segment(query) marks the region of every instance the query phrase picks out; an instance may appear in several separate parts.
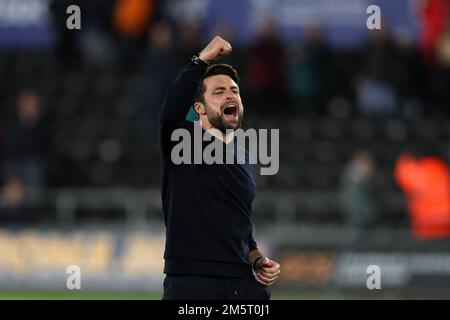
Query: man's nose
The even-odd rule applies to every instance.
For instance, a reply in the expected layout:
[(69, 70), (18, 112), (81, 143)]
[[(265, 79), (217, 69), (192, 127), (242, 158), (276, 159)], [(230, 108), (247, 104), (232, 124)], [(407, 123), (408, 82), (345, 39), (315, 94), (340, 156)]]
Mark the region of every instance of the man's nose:
[(230, 90), (226, 92), (226, 99), (229, 100), (233, 99), (234, 98), (234, 94), (232, 90)]

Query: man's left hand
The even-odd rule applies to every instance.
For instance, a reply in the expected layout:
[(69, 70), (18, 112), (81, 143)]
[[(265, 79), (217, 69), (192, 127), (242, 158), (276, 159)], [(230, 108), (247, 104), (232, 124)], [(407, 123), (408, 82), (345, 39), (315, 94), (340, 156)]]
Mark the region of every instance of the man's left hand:
[(265, 257), (257, 262), (255, 273), (255, 277), (257, 281), (266, 286), (274, 284), (277, 280), (281, 271), (280, 269), (280, 265), (276, 262), (266, 257)]

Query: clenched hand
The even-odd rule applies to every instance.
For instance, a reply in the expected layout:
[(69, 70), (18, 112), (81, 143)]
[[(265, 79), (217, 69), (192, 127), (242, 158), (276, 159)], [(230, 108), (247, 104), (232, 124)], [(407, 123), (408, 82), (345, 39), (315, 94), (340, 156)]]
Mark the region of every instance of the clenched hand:
[(217, 36), (212, 39), (212, 41), (200, 52), (199, 57), (201, 60), (209, 64), (213, 61), (218, 59), (229, 54), (232, 50), (231, 44), (219, 36)]

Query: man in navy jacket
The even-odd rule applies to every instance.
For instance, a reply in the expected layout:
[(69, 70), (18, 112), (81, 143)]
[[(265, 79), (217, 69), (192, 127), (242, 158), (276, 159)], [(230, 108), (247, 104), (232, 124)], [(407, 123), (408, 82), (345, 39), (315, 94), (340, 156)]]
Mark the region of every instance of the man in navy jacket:
[[(167, 91), (160, 117), (160, 138), (163, 175), (162, 190), (162, 199), (166, 230), (164, 299), (213, 299), (217, 300), (232, 299), (271, 299), (268, 287), (276, 281), (280, 272), (280, 265), (263, 255), (259, 250), (253, 236), (251, 219), (252, 203), (255, 196), (255, 164), (250, 163), (248, 153), (235, 143), (234, 130), (240, 127), (244, 110), (239, 92), (237, 72), (231, 66), (223, 64), (210, 65), (213, 61), (230, 53), (232, 49), (230, 43), (219, 37), (215, 37), (199, 54), (194, 56)], [(173, 135), (176, 130), (183, 130), (193, 137), (196, 131), (210, 138), (202, 141), (198, 150), (194, 145), (191, 155), (200, 150), (200, 154), (211, 143), (219, 143), (225, 154), (232, 149), (234, 155), (245, 152), (245, 163), (238, 161), (208, 164), (202, 162), (174, 163), (174, 148), (178, 135)], [(186, 116), (192, 104), (200, 122), (186, 121)]]

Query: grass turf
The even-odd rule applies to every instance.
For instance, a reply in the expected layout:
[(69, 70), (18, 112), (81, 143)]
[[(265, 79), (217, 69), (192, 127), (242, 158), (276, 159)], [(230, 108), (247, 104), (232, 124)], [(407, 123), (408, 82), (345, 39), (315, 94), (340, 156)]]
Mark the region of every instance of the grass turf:
[[(31, 292), (0, 292), (0, 300), (161, 300), (161, 293), (99, 293), (75, 291), (61, 292)], [(318, 296), (314, 297), (306, 295), (284, 294), (273, 294), (271, 300), (288, 300), (321, 299), (327, 298)]]

